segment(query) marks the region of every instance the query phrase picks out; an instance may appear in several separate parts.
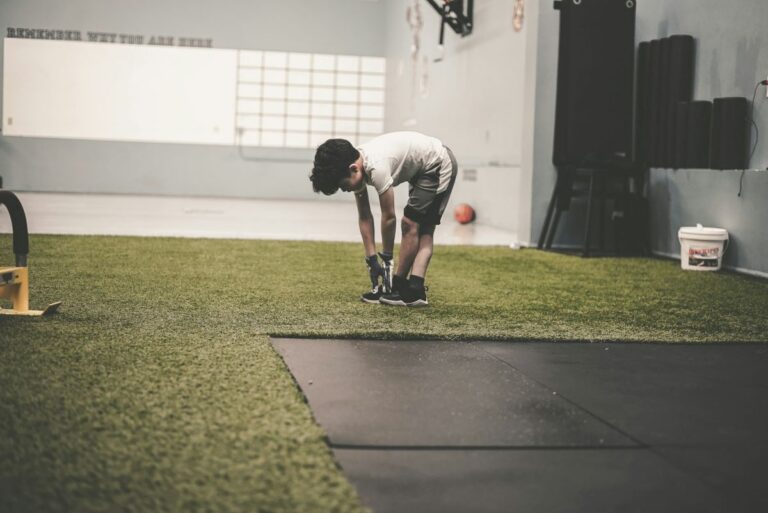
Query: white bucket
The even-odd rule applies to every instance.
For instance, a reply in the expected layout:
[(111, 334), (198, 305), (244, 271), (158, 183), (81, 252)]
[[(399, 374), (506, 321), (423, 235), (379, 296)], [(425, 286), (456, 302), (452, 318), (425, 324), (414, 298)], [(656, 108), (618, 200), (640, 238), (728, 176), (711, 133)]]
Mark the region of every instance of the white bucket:
[(700, 223), (695, 227), (681, 227), (678, 233), (681, 249), (681, 269), (704, 271), (716, 271), (721, 268), (723, 256), (727, 248), (729, 237), (727, 230), (720, 228), (703, 227)]

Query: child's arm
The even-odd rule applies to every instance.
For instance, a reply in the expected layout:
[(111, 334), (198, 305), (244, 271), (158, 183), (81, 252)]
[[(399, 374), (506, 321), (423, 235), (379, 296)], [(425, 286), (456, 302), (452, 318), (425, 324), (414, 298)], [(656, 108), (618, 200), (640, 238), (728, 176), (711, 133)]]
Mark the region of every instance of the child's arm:
[(365, 251), (366, 257), (376, 254), (375, 237), (375, 231), (374, 222), (370, 207), (367, 190), (365, 187), (360, 193), (355, 193), (355, 197), (358, 213), (358, 217), (359, 227)]
[(382, 242), (383, 252), (391, 255), (393, 253), (394, 241), (396, 230), (396, 219), (394, 199), (394, 188), (390, 187), (383, 193), (379, 196), (382, 216), (381, 220)]

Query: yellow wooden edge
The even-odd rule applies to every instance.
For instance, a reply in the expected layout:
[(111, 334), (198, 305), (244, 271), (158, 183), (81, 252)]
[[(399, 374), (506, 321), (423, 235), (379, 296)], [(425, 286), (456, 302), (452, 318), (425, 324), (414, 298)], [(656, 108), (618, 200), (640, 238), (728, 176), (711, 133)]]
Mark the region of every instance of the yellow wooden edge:
[(49, 315), (55, 313), (62, 302), (56, 302), (49, 305), (43, 310), (31, 310), (21, 311), (10, 309), (6, 309), (0, 308), (0, 315), (13, 316), (42, 316)]

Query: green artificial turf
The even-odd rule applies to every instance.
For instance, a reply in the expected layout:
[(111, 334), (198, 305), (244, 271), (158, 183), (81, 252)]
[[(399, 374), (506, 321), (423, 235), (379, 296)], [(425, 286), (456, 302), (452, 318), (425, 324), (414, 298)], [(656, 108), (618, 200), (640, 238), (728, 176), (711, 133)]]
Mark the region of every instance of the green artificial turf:
[[(682, 272), (674, 261), (647, 259), (587, 259), (529, 250), (514, 251), (504, 248), (437, 247), (428, 279), (430, 308), (408, 309), (362, 304), (357, 297), (368, 288), (360, 244), (107, 237), (32, 236), (30, 262), (32, 307), (39, 308), (58, 299), (65, 302), (56, 316), (40, 319), (0, 317), (0, 511), (127, 511), (362, 512), (358, 497), (336, 466), (324, 438), (287, 369), (269, 343), (268, 335), (408, 339), (608, 340), (673, 342), (768, 341), (768, 281), (733, 274)], [(12, 264), (9, 236), (0, 236), (0, 264)]]

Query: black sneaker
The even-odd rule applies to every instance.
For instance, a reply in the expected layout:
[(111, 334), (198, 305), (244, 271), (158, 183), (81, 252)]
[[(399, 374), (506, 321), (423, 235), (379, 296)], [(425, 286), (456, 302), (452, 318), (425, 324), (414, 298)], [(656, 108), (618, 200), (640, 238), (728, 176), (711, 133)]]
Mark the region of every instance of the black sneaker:
[(408, 288), (408, 283), (407, 279), (394, 275), (392, 278), (392, 285), (391, 292), (387, 294), (383, 294), (380, 300), (381, 303), (394, 306), (405, 306), (405, 303), (402, 299), (399, 290)]
[(427, 287), (415, 287), (409, 286), (399, 295), (404, 305), (411, 307), (421, 307), (428, 306), (426, 294)]
[(361, 301), (372, 304), (379, 304), (383, 293), (381, 284), (373, 288), (369, 292), (365, 293), (361, 296)]
[(402, 299), (400, 295), (397, 291), (393, 290), (391, 294), (385, 294), (380, 297), (380, 303), (395, 306), (406, 306), (406, 303)]

